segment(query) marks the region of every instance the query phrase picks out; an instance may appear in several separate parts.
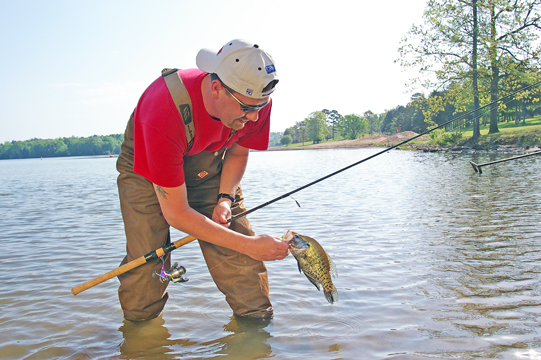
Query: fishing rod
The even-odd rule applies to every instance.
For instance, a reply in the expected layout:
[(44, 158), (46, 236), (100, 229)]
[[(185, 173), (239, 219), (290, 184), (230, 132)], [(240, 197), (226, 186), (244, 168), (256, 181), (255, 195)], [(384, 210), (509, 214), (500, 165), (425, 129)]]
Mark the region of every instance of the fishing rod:
[(290, 196), (295, 193), (318, 183), (342, 172), (380, 155), (405, 144), (420, 137), (445, 126), (451, 123), (474, 113), (485, 108), (496, 104), (501, 101), (518, 93), (524, 91), (541, 83), (541, 80), (535, 83), (524, 87), (485, 105), (470, 111), (437, 126), (424, 132), (414, 136), (411, 138), (394, 145), (354, 163), (307, 184), (282, 195), (233, 217), (228, 220), (228, 222), (232, 222), (257, 210), (267, 206), (282, 199)]
[(541, 154), (541, 151), (536, 151), (531, 153), (517, 156), (500, 160), (485, 163), (481, 164), (477, 164), (472, 161), (470, 161), (470, 163), (475, 171), (476, 172), (482, 175), (482, 171), (481, 167), (494, 164), (508, 161), (522, 158)]
[[(115, 269), (75, 287), (71, 289), (72, 294), (75, 295), (114, 277), (118, 276), (124, 273), (147, 263), (148, 261), (164, 257), (168, 253), (196, 239), (195, 237), (189, 235), (182, 238), (161, 248), (157, 249), (127, 263)], [(172, 266), (173, 272), (165, 273), (162, 266), (162, 274), (158, 274), (160, 279), (164, 278), (169, 281), (180, 282), (187, 281), (182, 279), (185, 269), (181, 267), (177, 269), (176, 266)]]
[[(500, 98), (483, 106), (461, 115), (440, 125), (399, 143), (361, 160), (316, 180), (249, 210), (239, 214), (229, 219), (228, 223), (235, 221), (257, 210), (267, 206), (282, 199), (290, 196), (295, 193), (320, 182), (353, 167), (400, 146), (440, 128), (441, 128), (452, 122), (460, 119), (494, 104), (502, 100), (541, 83), (541, 81), (539, 81)], [(90, 288), (142, 265), (153, 259), (161, 258), (172, 251), (197, 239), (189, 235), (185, 237), (151, 252), (117, 268), (93, 279), (71, 289), (71, 292), (75, 295)], [(158, 274), (162, 281), (172, 281), (177, 282), (182, 281), (183, 267), (177, 268), (173, 265), (174, 272), (166, 273), (162, 268), (162, 274)]]

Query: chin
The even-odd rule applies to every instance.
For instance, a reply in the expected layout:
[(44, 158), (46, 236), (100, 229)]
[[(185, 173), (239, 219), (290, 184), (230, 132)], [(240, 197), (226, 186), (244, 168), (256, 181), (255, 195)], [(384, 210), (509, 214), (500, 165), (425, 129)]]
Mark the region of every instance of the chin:
[(232, 122), (230, 127), (235, 130), (239, 130), (243, 128), (247, 122), (246, 122), (242, 120), (237, 119)]

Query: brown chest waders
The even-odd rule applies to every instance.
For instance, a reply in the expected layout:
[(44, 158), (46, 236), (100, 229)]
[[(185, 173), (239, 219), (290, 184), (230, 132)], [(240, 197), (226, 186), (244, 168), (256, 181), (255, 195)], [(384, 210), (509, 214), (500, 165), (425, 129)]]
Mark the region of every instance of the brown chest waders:
[[(152, 183), (143, 177), (133, 172), (133, 113), (128, 122), (120, 154), (117, 161), (119, 195), (127, 242), (126, 248), (127, 254), (120, 265), (133, 260), (169, 243), (169, 226), (164, 218)], [(203, 241), (199, 241), (205, 260), (215, 283), (236, 315), (245, 316), (267, 317), (273, 314), (269, 296), (267, 272), (264, 263), (226, 248)], [(159, 258), (119, 276), (119, 299), (126, 319), (136, 321), (152, 319), (160, 314), (168, 298), (166, 288), (169, 283), (163, 283), (151, 276), (154, 271), (160, 273), (162, 262)], [(184, 156), (184, 171), (189, 203), (192, 208), (210, 218), (217, 202), (222, 164), (225, 152), (223, 148), (217, 152), (202, 152), (193, 156)], [(188, 148), (192, 145), (196, 130), (193, 123), (191, 100), (185, 87), (175, 69), (164, 69), (162, 73), (172, 97), (184, 123)], [(254, 235), (248, 220), (244, 217), (231, 223), (230, 229), (247, 235)], [(239, 186), (235, 195), (236, 201), (232, 208), (233, 216), (244, 211), (242, 192)], [(166, 269), (170, 268), (170, 253), (164, 260)]]

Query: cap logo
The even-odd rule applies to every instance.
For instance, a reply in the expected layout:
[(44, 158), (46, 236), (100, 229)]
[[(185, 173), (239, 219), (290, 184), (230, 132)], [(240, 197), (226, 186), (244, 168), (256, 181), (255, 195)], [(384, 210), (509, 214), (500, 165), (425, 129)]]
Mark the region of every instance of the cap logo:
[(266, 65), (265, 69), (267, 73), (268, 74), (269, 74), (276, 71), (275, 66), (272, 64), (267, 66)]
[(246, 94), (250, 96), (253, 94), (253, 90), (248, 88), (246, 90)]

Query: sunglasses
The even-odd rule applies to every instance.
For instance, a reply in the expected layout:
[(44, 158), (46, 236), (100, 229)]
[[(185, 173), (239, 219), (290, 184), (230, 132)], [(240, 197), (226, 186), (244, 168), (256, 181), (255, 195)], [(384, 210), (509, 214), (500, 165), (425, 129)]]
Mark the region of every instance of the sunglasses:
[(245, 112), (245, 113), (249, 112), (258, 111), (260, 110), (269, 104), (268, 100), (265, 104), (259, 105), (250, 105), (246, 104), (241, 101), (233, 94), (231, 90), (229, 90), (224, 84), (224, 89), (239, 103), (241, 111)]

